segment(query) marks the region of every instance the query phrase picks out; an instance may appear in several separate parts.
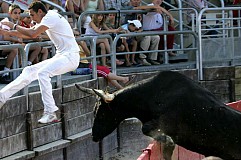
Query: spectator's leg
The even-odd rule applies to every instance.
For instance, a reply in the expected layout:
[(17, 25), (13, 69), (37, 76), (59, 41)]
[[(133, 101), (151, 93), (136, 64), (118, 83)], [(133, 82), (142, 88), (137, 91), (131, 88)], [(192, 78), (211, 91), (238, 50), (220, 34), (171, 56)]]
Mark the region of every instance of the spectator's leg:
[(8, 68), (12, 68), (11, 67), (13, 63), (14, 59), (16, 56), (18, 52), (18, 49), (13, 49), (9, 50), (3, 50), (3, 54), (8, 54), (6, 64), (5, 66)]
[[(36, 58), (38, 58), (39, 53), (40, 55), (41, 50), (41, 46), (37, 45), (33, 46), (30, 47), (30, 52), (28, 60), (28, 65), (32, 65), (32, 64)], [(39, 61), (37, 60), (36, 60), (37, 62)]]
[[(103, 39), (99, 39), (98, 38), (97, 43), (101, 49), (101, 55), (105, 55), (106, 54), (106, 50), (105, 45), (102, 40)], [(101, 60), (103, 66), (106, 66), (106, 57), (102, 57)]]
[[(167, 48), (169, 49), (173, 49), (174, 39), (174, 34), (170, 34), (168, 35), (167, 36)], [(175, 30), (172, 26), (168, 26), (168, 31), (175, 31)]]
[(47, 59), (48, 57), (48, 49), (46, 48), (42, 48), (41, 53), (42, 54), (41, 61), (43, 61)]
[[(133, 40), (132, 43), (132, 52), (136, 52), (137, 48), (137, 40)], [(131, 56), (131, 60), (132, 64), (136, 65), (137, 63), (135, 60), (135, 54), (132, 54)]]

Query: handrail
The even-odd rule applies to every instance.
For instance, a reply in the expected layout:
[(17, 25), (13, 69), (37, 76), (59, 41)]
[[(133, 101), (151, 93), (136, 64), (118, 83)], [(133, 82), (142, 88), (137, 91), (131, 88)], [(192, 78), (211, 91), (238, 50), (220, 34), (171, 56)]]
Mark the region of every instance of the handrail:
[[(85, 35), (86, 39), (87, 38), (93, 39), (89, 42), (91, 42), (91, 54), (93, 70), (92, 72), (93, 72), (92, 74), (94, 79), (97, 79), (97, 62), (96, 60), (97, 58), (106, 57), (110, 56), (111, 58), (111, 60), (112, 64), (111, 62), (112, 71), (114, 71), (115, 65), (115, 60), (117, 59), (112, 59), (114, 57), (113, 54), (111, 47), (113, 45), (113, 41), (111, 36), (107, 34), (106, 35), (102, 35), (94, 36)], [(100, 55), (96, 55), (96, 43), (97, 39), (104, 39), (102, 38), (107, 38), (109, 40), (111, 52), (110, 54)]]
[(91, 36), (82, 36), (84, 37), (80, 37), (76, 38), (76, 40), (77, 42), (82, 41), (89, 41), (90, 43), (91, 50), (89, 51), (91, 51), (90, 56), (87, 57), (80, 60), (91, 60), (92, 68), (92, 73), (93, 79), (97, 79), (97, 62), (95, 56), (96, 58), (96, 43), (97, 37), (94, 37), (94, 38)]
[[(205, 8), (201, 10), (197, 18), (197, 26), (198, 30), (199, 46), (203, 46), (202, 45), (202, 36), (201, 29), (202, 31), (201, 27), (202, 17), (205, 12), (210, 11), (222, 11), (222, 21), (226, 19), (230, 19), (228, 18), (225, 18), (223, 13), (225, 12), (223, 11), (237, 10), (241, 10), (241, 7), (226, 7), (224, 8)], [(200, 47), (200, 66), (199, 66), (201, 73), (203, 69), (203, 52), (202, 47)], [(222, 28), (222, 30), (231, 30), (234, 28), (229, 28), (225, 27), (227, 28)], [(230, 18), (231, 20), (232, 18), (232, 17)], [(201, 79), (202, 81), (202, 76)]]
[[(192, 34), (195, 40), (194, 46), (199, 44), (198, 41), (199, 40), (196, 33), (192, 31), (143, 31), (143, 32), (123, 34), (117, 34), (113, 42), (113, 45), (111, 45), (112, 49), (111, 49), (114, 54), (111, 55), (113, 56), (112, 63), (114, 63), (113, 61), (116, 60), (116, 56), (118, 55), (129, 54), (144, 53), (157, 52), (155, 51), (161, 52), (166, 51), (164, 52), (168, 51), (168, 49), (160, 50), (145, 51), (131, 52), (126, 52), (116, 53), (116, 47), (118, 39), (119, 39), (122, 37), (128, 37), (143, 36), (160, 35), (178, 34)], [(200, 47), (198, 46), (196, 47), (194, 47), (193, 50), (196, 50), (196, 67), (198, 71), (199, 69), (199, 51)], [(116, 73), (116, 66), (115, 64), (112, 68), (113, 73)], [(199, 72), (199, 77), (202, 78), (201, 72)], [(171, 49), (174, 51), (178, 51), (178, 49)], [(167, 59), (167, 54), (165, 54), (165, 59)], [(191, 50), (189, 49), (181, 49), (184, 50)]]
[[(20, 44), (11, 44), (7, 45), (0, 45), (0, 50), (11, 49), (19, 48), (17, 49), (19, 49), (22, 63), (22, 64), (23, 69), (26, 65), (27, 67), (27, 60), (25, 52), (23, 46)], [(18, 71), (22, 69), (22, 68), (18, 68), (20, 69), (12, 69), (9, 71), (7, 71), (8, 72)], [(0, 71), (0, 73), (2, 73), (6, 72), (6, 71)]]

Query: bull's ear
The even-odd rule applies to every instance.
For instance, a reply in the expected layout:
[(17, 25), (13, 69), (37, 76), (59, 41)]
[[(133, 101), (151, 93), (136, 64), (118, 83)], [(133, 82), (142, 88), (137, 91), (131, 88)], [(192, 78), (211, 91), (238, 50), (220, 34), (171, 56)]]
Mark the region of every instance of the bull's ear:
[(93, 89), (93, 91), (107, 103), (110, 103), (115, 97), (115, 95), (113, 94), (105, 93), (105, 92), (101, 90)]

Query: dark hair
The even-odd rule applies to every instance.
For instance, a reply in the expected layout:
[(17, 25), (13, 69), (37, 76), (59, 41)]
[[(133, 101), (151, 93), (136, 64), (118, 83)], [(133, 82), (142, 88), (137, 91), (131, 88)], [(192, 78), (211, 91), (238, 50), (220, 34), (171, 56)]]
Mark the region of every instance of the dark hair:
[(12, 13), (12, 11), (16, 9), (20, 9), (21, 10), (20, 6), (16, 4), (12, 4), (9, 8), (9, 12)]
[(38, 1), (35, 1), (31, 3), (28, 9), (30, 10), (31, 9), (35, 12), (37, 13), (40, 8), (44, 13), (47, 13), (47, 10), (45, 6), (42, 2)]

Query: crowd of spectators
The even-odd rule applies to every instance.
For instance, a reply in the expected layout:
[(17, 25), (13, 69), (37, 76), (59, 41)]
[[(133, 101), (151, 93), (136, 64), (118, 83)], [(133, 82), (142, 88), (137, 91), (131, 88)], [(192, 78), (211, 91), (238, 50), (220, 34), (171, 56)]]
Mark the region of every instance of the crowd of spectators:
[[(170, 20), (167, 27), (168, 31), (174, 31), (174, 19), (172, 14), (168, 10), (168, 6), (163, 6), (163, 0), (152, 0), (150, 4), (144, 5), (142, 4), (141, 0), (61, 0), (52, 0), (52, 2), (65, 8), (67, 12), (73, 13), (77, 19), (85, 11), (95, 11), (118, 10), (144, 10), (146, 14), (134, 13), (130, 13), (122, 14), (118, 13), (100, 14), (86, 15), (82, 20), (81, 32), (75, 35), (88, 36), (94, 36), (102, 34), (110, 34), (114, 39), (116, 34), (123, 33), (130, 33), (146, 31), (160, 31), (164, 30), (164, 14)], [(122, 61), (117, 57), (116, 63), (119, 67), (123, 65), (127, 67), (144, 65), (148, 66), (153, 65), (160, 65), (163, 61), (163, 52), (157, 52), (157, 50), (161, 50), (168, 49), (168, 56), (176, 56), (176, 53), (172, 51), (174, 42), (174, 35), (168, 33), (166, 45), (165, 43), (163, 35), (140, 36), (132, 37), (123, 37), (118, 41), (116, 51), (119, 52), (129, 52), (144, 51), (140, 54), (126, 54)], [(3, 13), (7, 13), (10, 15), (1, 21), (11, 21), (15, 23), (28, 28), (35, 27), (29, 16), (20, 17), (20, 13), (25, 13), (18, 5), (9, 5), (13, 2), (10, 0), (8, 4), (6, 1), (0, 1), (1, 11)], [(28, 56), (28, 65), (37, 63), (48, 58), (49, 49), (36, 45), (31, 47)], [(12, 49), (10, 50), (2, 50), (0, 56), (7, 57), (6, 64), (3, 70), (9, 70), (13, 63), (14, 59), (18, 54), (18, 49)], [(103, 55), (111, 53), (109, 40), (106, 38), (97, 40), (97, 48), (99, 48), (99, 54)], [(0, 36), (2, 41), (9, 41), (12, 43), (21, 43), (24, 47), (29, 40), (27, 40), (21, 37), (12, 37)], [(207, 5), (204, 2), (195, 0), (186, 0), (191, 5), (197, 6), (198, 9), (201, 9)], [(100, 65), (110, 67), (108, 63), (108, 57), (103, 56), (100, 61)], [(2, 75), (3, 83), (9, 83), (9, 73), (7, 72)], [(82, 47), (87, 56), (90, 49), (86, 44), (80, 47)], [(30, 41), (41, 41), (40, 37)], [(5, 26), (1, 25), (1, 29), (9, 29)], [(46, 4), (48, 9), (52, 9), (52, 6)], [(153, 51), (154, 52), (145, 53), (145, 51)], [(47, 39), (46, 35), (42, 35)], [(70, 17), (69, 22), (71, 23)]]

